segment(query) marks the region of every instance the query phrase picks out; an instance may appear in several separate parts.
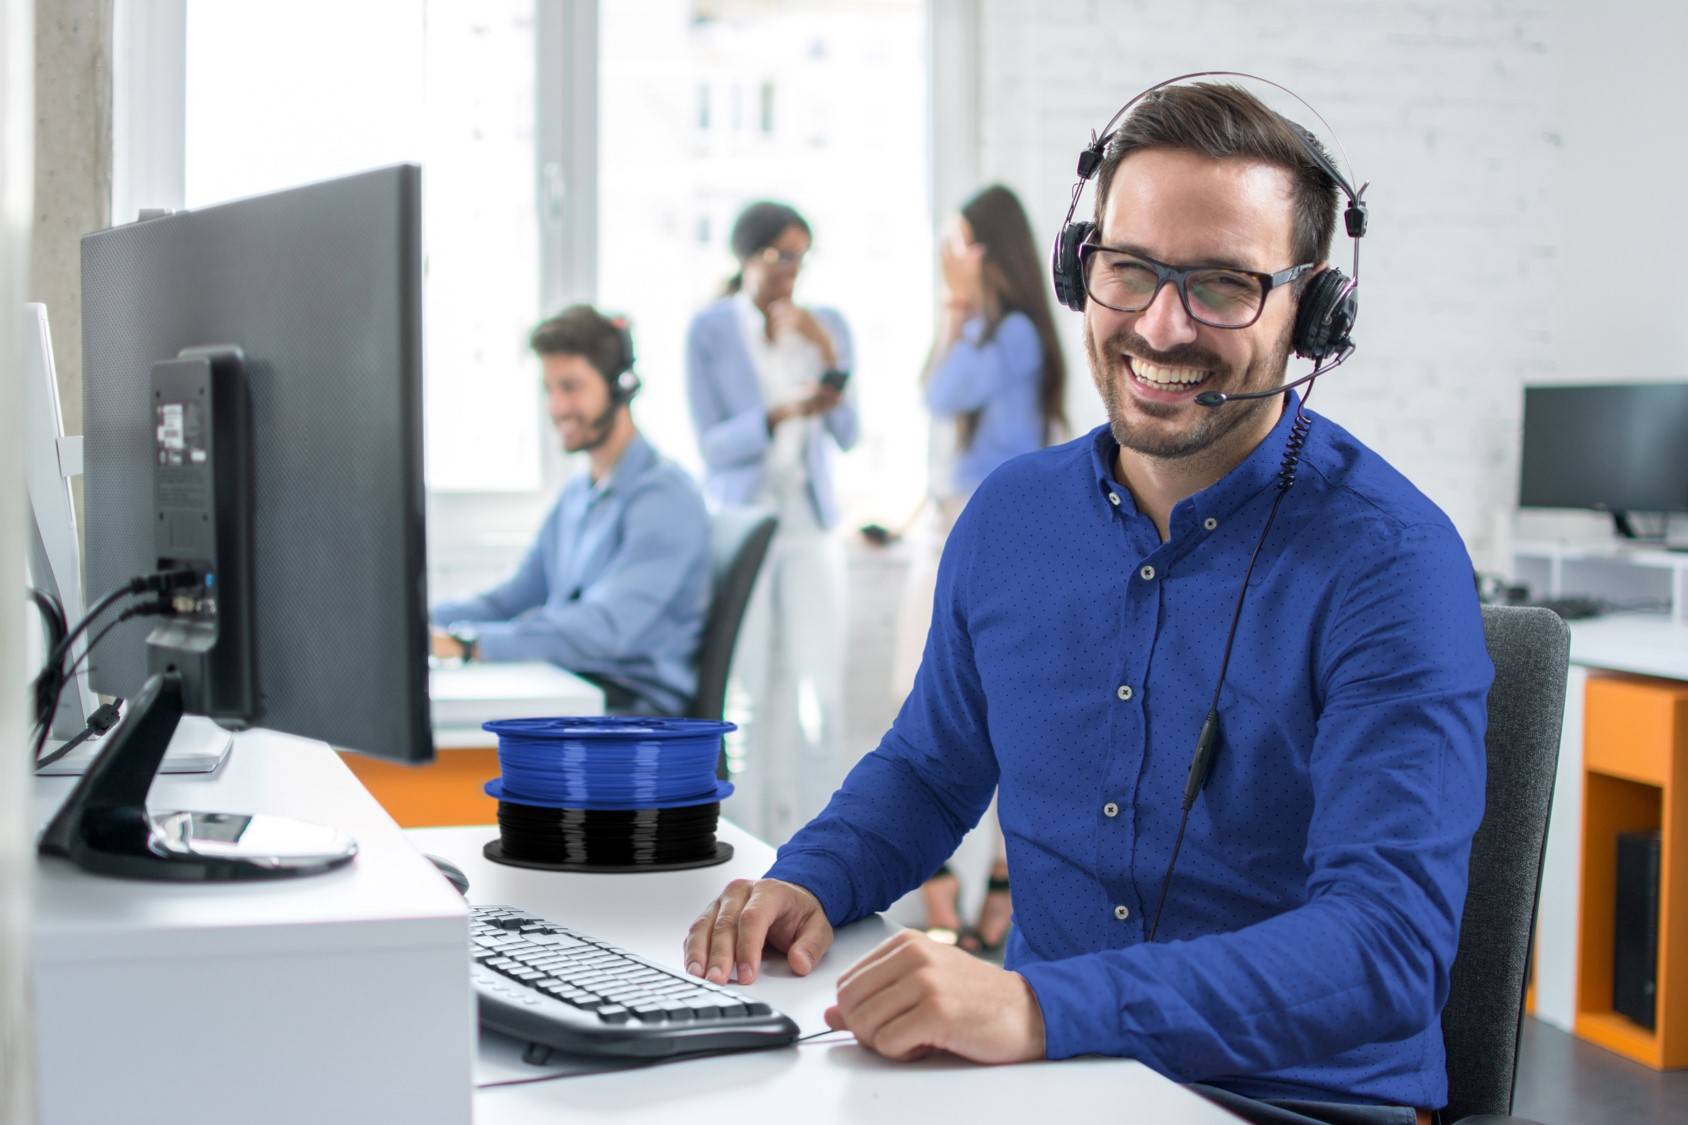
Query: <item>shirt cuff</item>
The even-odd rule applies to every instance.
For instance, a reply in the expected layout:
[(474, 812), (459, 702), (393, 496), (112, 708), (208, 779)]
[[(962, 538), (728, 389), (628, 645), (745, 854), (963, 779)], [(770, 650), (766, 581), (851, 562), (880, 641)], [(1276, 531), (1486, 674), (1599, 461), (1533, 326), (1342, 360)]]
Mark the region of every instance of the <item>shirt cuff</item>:
[(800, 852), (784, 855), (783, 850), (765, 876), (800, 886), (810, 891), (819, 901), (830, 924), (836, 928), (854, 920), (852, 909), (854, 895), (847, 869), (832, 857), (818, 852)]
[(517, 633), (514, 623), (506, 622), (476, 623), (476, 655), (479, 660), (490, 662), (506, 662), (540, 660), (545, 659), (534, 639)]
[(1085, 965), (1086, 958), (1079, 958), (1018, 965), (1013, 968), (1028, 982), (1040, 1007), (1044, 1021), (1046, 1058), (1053, 1060), (1089, 1054), (1121, 1054), (1122, 1031), (1119, 1012), (1109, 1004), (1113, 989), (1102, 973)]

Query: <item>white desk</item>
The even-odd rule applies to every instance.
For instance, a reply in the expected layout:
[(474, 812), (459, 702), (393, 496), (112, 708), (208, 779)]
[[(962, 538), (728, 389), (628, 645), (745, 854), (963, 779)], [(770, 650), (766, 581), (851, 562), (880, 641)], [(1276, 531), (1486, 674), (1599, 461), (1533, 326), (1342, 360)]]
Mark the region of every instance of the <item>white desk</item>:
[[(464, 968), (468, 927), (463, 902), (324, 744), (256, 730), (238, 735), (228, 760), (215, 775), (161, 775), (151, 787), (151, 807), (290, 815), (334, 826), (354, 835), (361, 850), (352, 863), (323, 875), (270, 882), (207, 884), (137, 881), (91, 875), (56, 857), (38, 861), (32, 925), (41, 1125), (142, 1124), (223, 1121), (280, 1125), (331, 1120), (456, 1125), (469, 1120), (474, 998)], [(67, 777), (35, 781), (35, 824), (44, 825), (77, 781)]]
[[(481, 1125), (554, 1125), (556, 1121), (636, 1123), (793, 1121), (807, 1125), (832, 1122), (1078, 1120), (1082, 1116), (1148, 1122), (1233, 1122), (1232, 1116), (1132, 1060), (1092, 1059), (987, 1068), (944, 1057), (905, 1064), (887, 1062), (840, 1036), (788, 1049), (708, 1058), (639, 1069), (476, 1091), (474, 1120)], [(773, 860), (773, 849), (727, 824), (719, 834), (736, 848), (732, 861), (715, 867), (657, 874), (601, 875), (550, 873), (494, 864), (482, 858), (481, 847), (497, 833), (490, 827), (410, 830), (407, 834), (420, 850), (451, 860), (469, 876), (471, 902), (521, 906), (678, 968), (685, 929), (704, 905), (730, 878), (759, 876)], [(879, 916), (844, 929), (816, 972), (806, 979), (793, 976), (776, 954), (756, 983), (744, 990), (792, 1016), (805, 1035), (826, 1029), (822, 1014), (832, 1001), (836, 976), (893, 931)]]
[(495, 739), (480, 727), (483, 722), (499, 719), (556, 716), (595, 716), (604, 714), (604, 695), (600, 688), (576, 675), (547, 663), (506, 663), (489, 662), (436, 668), (430, 674), (430, 696), (436, 748), (444, 750), (493, 746)]

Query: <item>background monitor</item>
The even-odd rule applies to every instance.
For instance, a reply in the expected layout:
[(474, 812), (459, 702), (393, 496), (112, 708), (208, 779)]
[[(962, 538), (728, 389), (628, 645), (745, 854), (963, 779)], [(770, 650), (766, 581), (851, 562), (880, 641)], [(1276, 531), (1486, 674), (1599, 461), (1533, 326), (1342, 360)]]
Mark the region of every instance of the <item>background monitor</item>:
[(1526, 387), (1519, 503), (1530, 508), (1583, 508), (1611, 512), (1617, 517), (1633, 512), (1664, 513), (1688, 512), (1688, 382)]
[[(155, 567), (154, 422), (148, 378), (153, 364), (193, 347), (231, 345), (243, 351), (250, 394), (255, 725), (389, 758), (423, 762), (433, 756), (428, 697), (422, 413), (420, 169), (402, 166), (96, 232), (82, 239), (88, 601)], [(95, 690), (133, 698), (147, 676), (146, 638), (155, 621), (142, 617), (115, 630), (91, 658)]]

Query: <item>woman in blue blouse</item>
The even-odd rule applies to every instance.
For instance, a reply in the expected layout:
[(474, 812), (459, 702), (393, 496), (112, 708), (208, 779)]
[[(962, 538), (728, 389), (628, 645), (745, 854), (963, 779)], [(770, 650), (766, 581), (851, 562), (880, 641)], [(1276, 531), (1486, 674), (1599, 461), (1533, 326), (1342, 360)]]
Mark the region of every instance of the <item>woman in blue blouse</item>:
[[(942, 543), (971, 494), (992, 471), (1008, 459), (1050, 444), (1066, 428), (1063, 406), (1065, 373), (1045, 284), (1046, 271), (1021, 203), (1008, 187), (991, 184), (966, 201), (942, 242), (940, 262), (946, 293), (938, 336), (924, 376), (924, 399), (934, 419), (931, 497), (935, 501), (939, 525), (929, 563), (911, 581), (902, 624), (903, 652), (897, 672), (899, 694), (911, 684), (924, 640)], [(993, 810), (980, 825), (993, 834), (994, 862), (976, 925), (962, 926), (957, 905), (959, 884), (946, 865), (922, 890), (929, 930), (955, 932), (960, 945), (993, 954), (1006, 937), (1011, 911), (1005, 855)]]
[(729, 241), (740, 268), (721, 297), (694, 316), (687, 338), (687, 385), (691, 415), (705, 467), (705, 489), (719, 504), (764, 506), (778, 515), (779, 527), (739, 636), (734, 669), (752, 698), (746, 760), (731, 811), (735, 821), (771, 842), (780, 843), (822, 808), (845, 772), (841, 744), (845, 618), (838, 546), (828, 534), (839, 518), (833, 480), (833, 457), (856, 444), (859, 423), (849, 383), (853, 346), (845, 322), (835, 310), (797, 305), (793, 292), (812, 239), (810, 226), (796, 210), (782, 203), (760, 202), (745, 208), (734, 224)]

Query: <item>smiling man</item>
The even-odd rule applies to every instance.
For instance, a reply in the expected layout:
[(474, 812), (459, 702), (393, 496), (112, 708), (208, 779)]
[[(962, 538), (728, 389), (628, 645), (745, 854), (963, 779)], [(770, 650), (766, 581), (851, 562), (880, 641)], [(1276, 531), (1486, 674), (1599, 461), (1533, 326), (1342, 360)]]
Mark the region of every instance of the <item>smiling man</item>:
[(641, 385), (633, 370), (633, 340), (625, 325), (583, 305), (569, 307), (534, 330), (529, 343), (540, 358), (549, 414), (566, 453), (586, 453), (590, 470), (569, 480), (516, 573), (506, 582), (472, 599), (439, 604), (432, 609), (434, 655), (449, 659), (500, 661), (549, 661), (600, 684), (612, 711), (679, 715), (688, 710), (695, 688), (695, 655), (703, 625), (709, 586), (709, 523), (700, 492), (685, 471), (660, 456), (635, 428), (628, 405)]
[[(1446, 1100), (1440, 1023), (1464, 900), (1469, 846), (1483, 809), (1485, 701), (1491, 677), (1466, 550), (1447, 518), (1393, 469), (1333, 422), (1308, 412), (1302, 434), (1294, 393), (1206, 408), (1197, 394), (1282, 388), (1298, 304), (1329, 256), (1337, 189), (1287, 123), (1234, 85), (1159, 88), (1141, 101), (1106, 147), (1097, 188), (1096, 226), (1083, 253), (1086, 353), (1110, 422), (1077, 441), (1006, 463), (975, 494), (946, 546), (924, 659), (913, 690), (880, 746), (857, 766), (825, 811), (783, 847), (767, 878), (730, 884), (689, 930), (684, 955), (694, 973), (754, 980), (767, 947), (783, 951), (796, 973), (814, 971), (838, 926), (885, 907), (929, 876), (1000, 789), (1000, 813), (1015, 885), (1015, 925), (1003, 970), (913, 934), (899, 935), (841, 974), (829, 1021), (880, 1054), (903, 1060), (940, 1048), (984, 1063), (1101, 1053), (1135, 1057), (1258, 1120), (1415, 1121)], [(1219, 699), (1216, 756), (1185, 824), (1183, 796), (1251, 556), (1260, 544)], [(1262, 540), (1283, 468), (1294, 458), (1294, 485)]]

